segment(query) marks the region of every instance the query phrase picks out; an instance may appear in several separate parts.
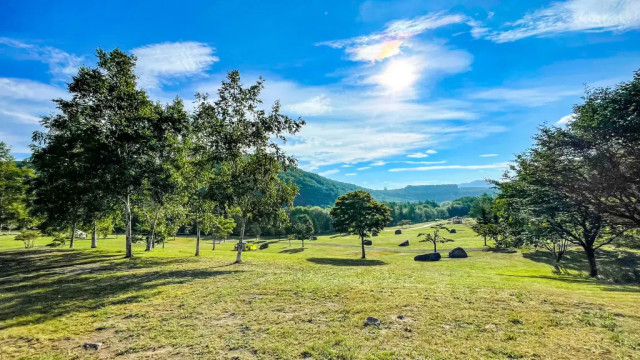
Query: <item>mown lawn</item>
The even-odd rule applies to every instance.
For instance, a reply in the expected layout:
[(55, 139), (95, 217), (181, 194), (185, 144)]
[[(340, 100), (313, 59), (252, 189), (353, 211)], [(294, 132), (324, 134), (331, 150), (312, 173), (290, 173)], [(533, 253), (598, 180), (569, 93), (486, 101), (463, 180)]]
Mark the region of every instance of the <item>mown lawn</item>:
[[(135, 259), (123, 260), (124, 237), (100, 240), (98, 249), (89, 249), (89, 240), (79, 240), (76, 249), (46, 248), (47, 239), (38, 239), (36, 248), (26, 250), (10, 236), (0, 236), (0, 358), (67, 359), (75, 358), (288, 359), (462, 359), (476, 358), (571, 359), (640, 359), (640, 286), (608, 280), (592, 280), (585, 277), (586, 265), (579, 250), (571, 253), (564, 273), (555, 275), (547, 254), (540, 252), (505, 252), (481, 250), (483, 243), (463, 224), (442, 249), (460, 246), (473, 249), (467, 259), (447, 259), (434, 263), (414, 263), (415, 251), (431, 249), (429, 244), (418, 243), (412, 229), (403, 236), (385, 232), (373, 239), (367, 260), (361, 261), (357, 238), (325, 236), (307, 243), (303, 251), (299, 242), (274, 242), (265, 250), (245, 253), (245, 264), (232, 265), (235, 255), (232, 242), (219, 244), (214, 252), (206, 240), (199, 258), (193, 257), (194, 238), (180, 238), (145, 254), (142, 244), (135, 244)], [(619, 279), (620, 270), (628, 275), (640, 262), (637, 252), (610, 248), (599, 258), (605, 277)], [(381, 327), (364, 327), (363, 322), (368, 315), (380, 318)], [(85, 341), (105, 343), (99, 351), (81, 349)], [(398, 248), (396, 243), (409, 238), (410, 248)]]

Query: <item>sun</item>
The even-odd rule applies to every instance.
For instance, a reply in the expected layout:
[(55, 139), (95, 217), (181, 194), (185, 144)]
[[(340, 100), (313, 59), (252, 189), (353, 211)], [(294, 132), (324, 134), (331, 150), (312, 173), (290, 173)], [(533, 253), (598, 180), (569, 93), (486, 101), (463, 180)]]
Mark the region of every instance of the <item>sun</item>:
[(381, 73), (375, 76), (375, 81), (389, 92), (393, 94), (398, 94), (405, 93), (411, 90), (414, 83), (419, 79), (419, 72), (415, 62), (408, 59), (396, 59), (389, 62)]

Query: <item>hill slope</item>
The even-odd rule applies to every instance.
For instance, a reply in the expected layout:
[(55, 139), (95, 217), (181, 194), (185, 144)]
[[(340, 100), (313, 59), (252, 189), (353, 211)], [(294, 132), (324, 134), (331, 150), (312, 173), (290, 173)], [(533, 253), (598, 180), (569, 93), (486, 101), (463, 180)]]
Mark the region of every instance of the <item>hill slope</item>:
[(309, 205), (326, 207), (333, 205), (337, 197), (348, 192), (360, 189), (370, 192), (374, 198), (380, 201), (398, 201), (398, 202), (431, 200), (439, 202), (452, 200), (464, 196), (476, 196), (485, 193), (492, 193), (493, 189), (486, 187), (460, 187), (455, 184), (408, 186), (402, 189), (382, 190), (374, 190), (365, 188), (352, 184), (337, 181), (326, 178), (316, 174), (297, 169), (297, 170), (281, 174), (282, 179), (293, 181), (299, 188), (300, 193), (293, 202), (297, 206), (304, 206)]

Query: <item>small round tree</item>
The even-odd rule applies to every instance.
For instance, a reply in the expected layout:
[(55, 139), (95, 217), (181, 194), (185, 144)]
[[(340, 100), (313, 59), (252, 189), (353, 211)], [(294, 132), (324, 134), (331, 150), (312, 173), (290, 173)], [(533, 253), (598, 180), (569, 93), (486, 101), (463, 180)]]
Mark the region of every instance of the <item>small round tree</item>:
[(335, 230), (344, 233), (357, 235), (360, 237), (362, 250), (362, 259), (366, 259), (364, 239), (374, 232), (379, 232), (392, 220), (389, 207), (374, 200), (372, 196), (367, 192), (362, 190), (358, 190), (338, 197), (334, 206), (329, 213), (333, 219), (333, 226)]

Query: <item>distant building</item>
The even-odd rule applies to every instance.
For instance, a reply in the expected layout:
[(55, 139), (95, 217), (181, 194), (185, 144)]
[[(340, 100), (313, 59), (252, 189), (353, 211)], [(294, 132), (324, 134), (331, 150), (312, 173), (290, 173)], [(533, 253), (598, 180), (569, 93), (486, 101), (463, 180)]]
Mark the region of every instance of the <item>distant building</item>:
[(87, 237), (87, 233), (80, 230), (76, 230), (75, 235), (76, 238), (82, 239), (86, 239)]
[(457, 216), (455, 216), (451, 218), (452, 223), (455, 224), (462, 224), (462, 218)]

